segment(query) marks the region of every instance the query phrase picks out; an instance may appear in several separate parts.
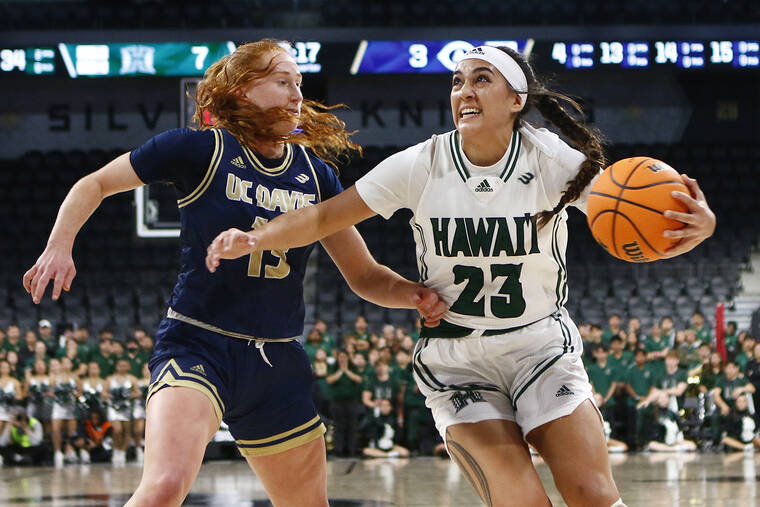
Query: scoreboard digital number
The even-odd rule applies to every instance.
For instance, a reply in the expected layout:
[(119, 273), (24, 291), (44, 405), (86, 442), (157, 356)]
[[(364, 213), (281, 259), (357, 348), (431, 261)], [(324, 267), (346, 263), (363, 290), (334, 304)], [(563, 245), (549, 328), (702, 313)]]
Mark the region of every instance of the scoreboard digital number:
[(533, 39), (522, 40), (481, 40), (415, 41), (361, 41), (355, 55), (350, 71), (351, 75), (362, 74), (394, 74), (417, 73), (445, 73), (452, 72), (463, 55), (472, 48), (480, 45), (505, 46), (524, 53), (531, 53), (533, 46)]
[(73, 78), (82, 76), (91, 77), (149, 75), (172, 76), (201, 75), (212, 63), (234, 51), (236, 45), (231, 41), (213, 43), (168, 43), (86, 44), (73, 44), (59, 43), (58, 48), (69, 76)]
[[(0, 72), (23, 73), (34, 75), (52, 74), (67, 75), (72, 78), (89, 77), (160, 76), (201, 76), (210, 65), (235, 50), (236, 44), (232, 41), (215, 42), (129, 43), (88, 44), (59, 43), (56, 47), (18, 48), (0, 48)], [(283, 42), (283, 46), (293, 55), (302, 73), (319, 73), (323, 69), (319, 59), (322, 43), (315, 41), (298, 41), (291, 44)]]
[(56, 54), (55, 48), (49, 47), (38, 47), (36, 48), (8, 48), (0, 49), (0, 71), (5, 72), (22, 72), (33, 75), (53, 74), (56, 70), (55, 62)]
[(629, 68), (654, 68), (669, 65), (684, 69), (729, 66), (737, 68), (760, 67), (760, 42), (755, 40), (732, 41), (728, 40), (714, 40), (710, 41), (640, 41), (556, 42), (552, 44), (551, 56), (553, 61), (568, 69), (583, 69), (616, 67)]

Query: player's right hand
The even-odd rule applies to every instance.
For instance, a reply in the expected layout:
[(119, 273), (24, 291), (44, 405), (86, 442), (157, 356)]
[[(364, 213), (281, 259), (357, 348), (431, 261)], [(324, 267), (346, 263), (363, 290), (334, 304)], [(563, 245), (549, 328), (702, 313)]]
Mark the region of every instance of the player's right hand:
[(236, 228), (231, 228), (219, 234), (212, 242), (207, 249), (206, 266), (211, 273), (215, 272), (221, 259), (234, 259), (251, 253), (256, 250), (255, 238), (250, 234)]
[(76, 272), (70, 248), (60, 247), (49, 244), (33, 266), (23, 275), (23, 285), (26, 291), (30, 293), (35, 304), (40, 303), (49, 282), (53, 280), (52, 300), (57, 300), (60, 296), (62, 290), (69, 291)]

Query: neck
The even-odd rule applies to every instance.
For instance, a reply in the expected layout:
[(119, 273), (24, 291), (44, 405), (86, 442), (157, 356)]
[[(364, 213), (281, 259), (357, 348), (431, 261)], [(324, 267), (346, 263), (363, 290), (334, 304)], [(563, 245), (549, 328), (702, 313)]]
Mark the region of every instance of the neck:
[(513, 122), (505, 127), (490, 135), (462, 135), (462, 149), (470, 162), (475, 165), (480, 166), (489, 166), (498, 162), (505, 154), (509, 146), (513, 131)]
[(266, 142), (264, 143), (256, 143), (253, 147), (255, 151), (259, 153), (266, 158), (274, 159), (282, 157), (284, 153), (284, 142)]

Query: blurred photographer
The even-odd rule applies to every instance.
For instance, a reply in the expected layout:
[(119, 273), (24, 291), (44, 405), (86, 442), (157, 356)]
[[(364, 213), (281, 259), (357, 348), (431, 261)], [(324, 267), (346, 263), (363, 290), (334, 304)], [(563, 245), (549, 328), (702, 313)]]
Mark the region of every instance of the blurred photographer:
[(43, 427), (41, 422), (34, 418), (29, 418), (23, 409), (16, 409), (11, 416), (11, 424), (7, 425), (0, 436), (0, 454), (4, 463), (10, 465), (40, 465), (45, 455), (45, 449), (42, 444), (43, 438)]

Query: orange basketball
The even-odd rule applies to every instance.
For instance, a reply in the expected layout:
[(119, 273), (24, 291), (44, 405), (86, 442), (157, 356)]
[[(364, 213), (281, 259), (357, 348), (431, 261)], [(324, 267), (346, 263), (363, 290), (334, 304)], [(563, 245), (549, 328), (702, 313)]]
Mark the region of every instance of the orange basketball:
[(686, 205), (672, 197), (671, 192), (677, 190), (691, 195), (678, 172), (663, 162), (649, 157), (632, 157), (616, 162), (603, 171), (592, 186), (588, 201), (587, 218), (593, 237), (604, 249), (617, 258), (630, 262), (650, 262), (661, 258), (666, 250), (677, 243), (678, 239), (663, 237), (663, 231), (679, 229), (685, 225), (681, 222), (665, 218), (661, 213), (666, 210), (688, 211)]

